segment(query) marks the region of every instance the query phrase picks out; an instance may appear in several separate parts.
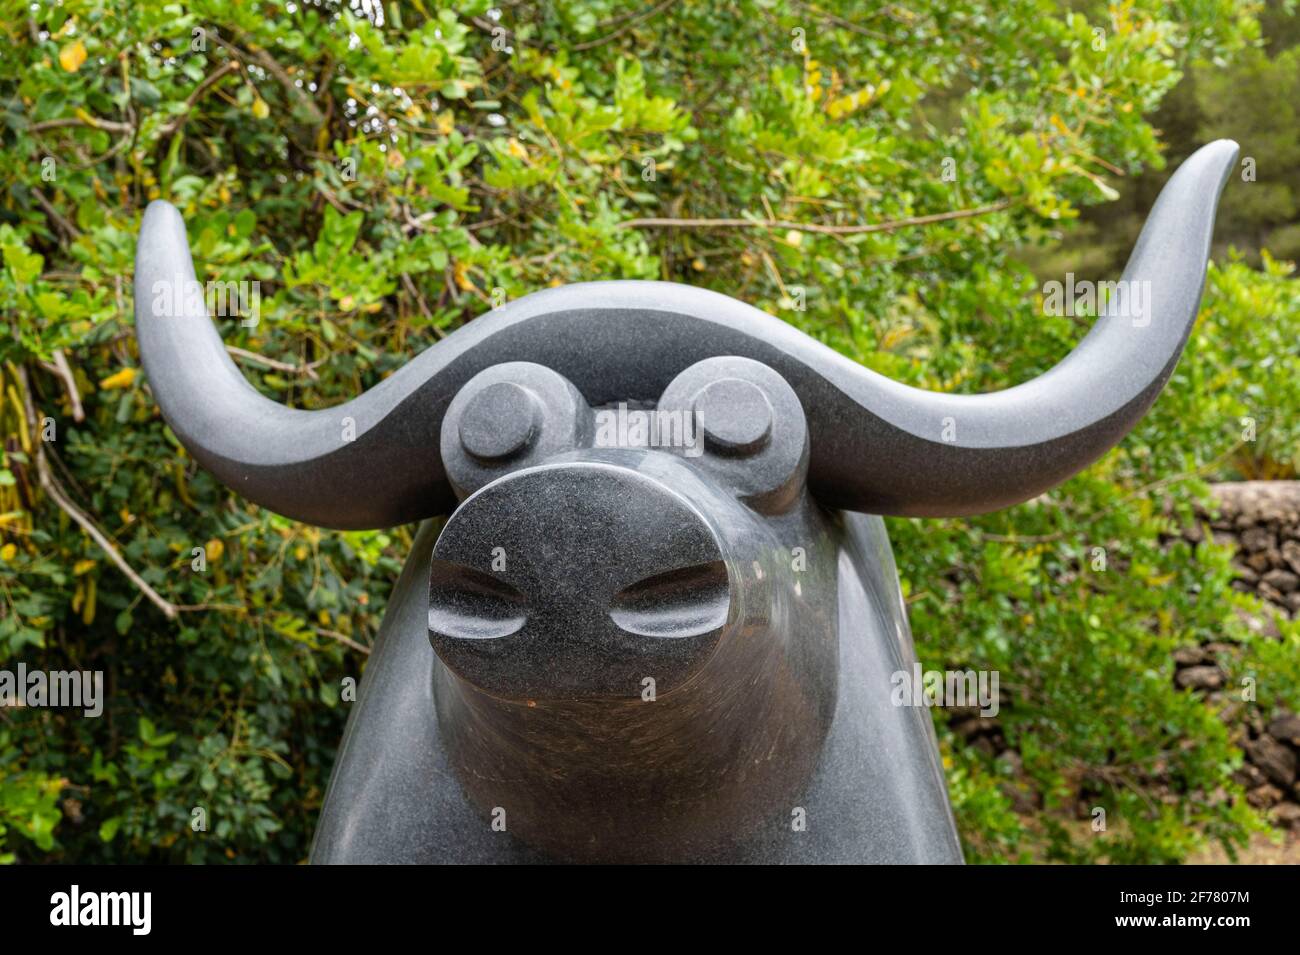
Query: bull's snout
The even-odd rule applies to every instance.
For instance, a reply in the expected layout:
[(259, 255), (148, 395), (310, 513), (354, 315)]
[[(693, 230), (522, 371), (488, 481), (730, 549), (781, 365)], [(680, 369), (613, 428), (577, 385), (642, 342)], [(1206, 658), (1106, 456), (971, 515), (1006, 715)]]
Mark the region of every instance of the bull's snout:
[(466, 499), (445, 526), (433, 551), (428, 625), (431, 642), (440, 659), (459, 677), (492, 696), (513, 700), (626, 698), (665, 693), (689, 680), (710, 658), (737, 609), (722, 540), (696, 507), (656, 478), (630, 468), (595, 460), (537, 466), (505, 475)]

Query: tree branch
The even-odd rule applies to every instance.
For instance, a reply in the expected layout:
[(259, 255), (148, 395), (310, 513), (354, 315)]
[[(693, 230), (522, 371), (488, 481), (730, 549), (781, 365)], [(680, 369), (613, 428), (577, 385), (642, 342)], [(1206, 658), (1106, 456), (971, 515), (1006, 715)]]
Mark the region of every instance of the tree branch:
[(157, 606), (169, 620), (174, 620), (178, 613), (177, 607), (158, 594), (125, 560), (112, 542), (68, 497), (50, 469), (39, 433), (35, 412), (31, 398), (30, 384), (25, 368), (20, 366), (18, 370), (24, 393), (24, 406), (29, 428), (34, 440), (34, 455), (39, 483), (47, 495), (102, 548), (109, 558), (147, 598)]
[(892, 232), (902, 228), (982, 216), (1004, 210), (1016, 203), (1009, 198), (984, 206), (869, 224), (851, 225), (830, 225), (766, 219), (730, 218), (641, 218), (624, 221), (618, 225), (624, 228), (747, 228), (782, 229), (830, 235), (850, 235)]
[(32, 187), (31, 192), (51, 220), (60, 230), (64, 232), (69, 241), (75, 242), (81, 235), (80, 230), (58, 211), (44, 194), (40, 188)]
[(671, 6), (677, 0), (663, 0), (659, 4), (652, 8), (634, 15), (622, 26), (610, 33), (595, 39), (571, 46), (574, 51), (584, 51), (597, 47), (613, 40), (634, 27), (639, 23), (649, 19)]
[(197, 101), (206, 90), (230, 72), (239, 70), (241, 65), (238, 60), (231, 60), (202, 80), (192, 92), (185, 102), (184, 111), (176, 116), (163, 126), (159, 132), (160, 136), (168, 136), (174, 133), (184, 124)]
[(371, 649), (355, 641), (343, 634), (336, 631), (314, 626), (313, 630), (319, 635), (333, 639), (357, 651), (367, 655), (371, 654)]
[(292, 364), (267, 357), (260, 354), (231, 345), (225, 345), (227, 352), (236, 357), (270, 369), (296, 375), (300, 375), (316, 379), (315, 369), (325, 362), (325, 359), (301, 365)]
[(214, 34), (210, 36), (216, 43), (241, 60), (250, 57), (260, 66), (273, 76), (290, 96), (297, 99), (309, 112), (314, 123), (323, 122), (324, 116), (316, 102), (303, 88), (296, 86), (293, 79), (282, 65), (264, 48), (251, 45), (246, 51)]
[(126, 133), (134, 132), (134, 128), (131, 124), (98, 118), (87, 114), (83, 117), (62, 117), (31, 124), (25, 130), (30, 133), (59, 128), (81, 126), (113, 132)]
[(86, 420), (78, 389), (76, 385), (74, 376), (62, 349), (55, 349), (53, 353), (54, 365), (66, 388), (72, 409), (74, 421), (80, 423)]

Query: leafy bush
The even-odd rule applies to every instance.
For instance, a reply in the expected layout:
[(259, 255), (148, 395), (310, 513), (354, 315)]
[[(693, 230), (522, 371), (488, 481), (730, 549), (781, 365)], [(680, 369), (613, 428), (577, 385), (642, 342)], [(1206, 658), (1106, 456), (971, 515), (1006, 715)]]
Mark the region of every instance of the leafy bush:
[[(363, 390), (493, 304), (551, 285), (602, 278), (666, 278), (714, 288), (760, 306), (887, 375), (932, 389), (996, 389), (1045, 371), (1083, 335), (1087, 319), (1044, 316), (1036, 281), (1014, 250), (1055, 244), (1083, 206), (1112, 198), (1119, 175), (1162, 163), (1152, 112), (1195, 58), (1229, 62), (1259, 36), (1252, 3), (1136, 0), (1112, 7), (1031, 0), (927, 0), (865, 12), (855, 3), (566, 0), (491, 9), (485, 0), (435, 10), (423, 4), (65, 1), (59, 6), (0, 0), (3, 203), (0, 212), (4, 465), (0, 472), (0, 666), (105, 670), (108, 700), (101, 720), (58, 709), (0, 710), (0, 826), (4, 859), (298, 862), (304, 857), (346, 711), (340, 688), (358, 674), (412, 532), (321, 533), (245, 504), (194, 464), (162, 422), (136, 361), (130, 314), (134, 235), (145, 203), (162, 195), (183, 210), (200, 279), (261, 282), (260, 322), (221, 321), (225, 341), (264, 394), (299, 407), (323, 407)], [(1170, 648), (1211, 634), (1243, 640), (1264, 707), (1297, 700), (1296, 629), (1265, 645), (1236, 623), (1225, 555), (1211, 546), (1161, 548), (1159, 535), (1190, 515), (1200, 479), (1226, 473), (1242, 450), (1240, 418), (1257, 419), (1261, 454), (1290, 457), (1296, 449), (1298, 295), (1284, 265), (1228, 263), (1213, 269), (1203, 317), (1164, 399), (1122, 448), (1041, 501), (976, 520), (890, 523), (925, 664), (998, 668), (1011, 701), (1001, 719), (1044, 809), (1032, 817), (1013, 813), (1001, 766), (941, 728), (956, 811), (971, 859), (1178, 860), (1207, 837), (1236, 845), (1259, 823), (1228, 776), (1239, 758), (1216, 714), (1173, 687)], [(1120, 821), (1101, 839), (1071, 815), (1081, 792)], [(105, 536), (139, 580), (131, 581), (89, 529)], [(1087, 557), (1099, 545), (1111, 555), (1111, 570), (1094, 573)], [(48, 415), (57, 439), (38, 441)]]

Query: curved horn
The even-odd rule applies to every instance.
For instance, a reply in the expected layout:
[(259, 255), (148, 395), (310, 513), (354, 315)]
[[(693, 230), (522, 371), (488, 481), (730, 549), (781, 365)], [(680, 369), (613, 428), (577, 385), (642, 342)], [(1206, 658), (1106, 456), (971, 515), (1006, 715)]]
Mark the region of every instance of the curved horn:
[(259, 394), (235, 367), (207, 313), (202, 294), (192, 294), (195, 277), (185, 227), (177, 209), (157, 199), (145, 211), (138, 240), (134, 286), (136, 326), (142, 364), (164, 417), (183, 444), (206, 469), (247, 498), (284, 515), (325, 526), (343, 528), (383, 527), (440, 512), (454, 502), (437, 462), (439, 410), (425, 409), (425, 417), (402, 410), (418, 386), (409, 365), (355, 400), (325, 411), (292, 410)]
[(291, 410), (258, 394), (235, 369), (198, 295), (173, 295), (170, 308), (161, 292), (195, 280), (183, 222), (174, 207), (157, 200), (146, 210), (139, 239), (135, 283), (137, 333), (145, 371), (169, 425), (201, 464), (247, 498), (293, 518), (339, 528), (382, 527), (443, 513), (455, 505), (439, 455), (439, 425), (460, 385), (484, 368), (509, 360), (548, 365), (573, 382), (592, 405), (630, 399), (655, 400), (676, 374), (705, 357), (740, 355), (764, 362), (785, 376), (807, 409), (811, 440), (810, 487), (821, 502), (847, 509), (914, 516), (949, 516), (985, 512), (1021, 502), (1068, 478), (1117, 443), (1147, 410), (1171, 374), (1193, 325), (1201, 297), (1217, 199), (1237, 158), (1237, 144), (1224, 140), (1205, 146), (1182, 164), (1160, 194), (1123, 274), (1124, 287), (1140, 295), (1141, 315), (1121, 314), (1135, 299), (1113, 301), (1078, 347), (1044, 375), (1012, 389), (979, 396), (936, 394), (895, 383), (830, 350), (780, 320), (720, 294), (670, 283), (617, 281), (567, 286), (529, 295), (459, 329), (363, 395), (336, 408), (314, 411)]
[[(1025, 384), (985, 395), (964, 396), (924, 392), (835, 364), (824, 370), (828, 381), (863, 410), (864, 422), (845, 429), (851, 436), (822, 435), (825, 458), (820, 478), (831, 486), (821, 500), (857, 510), (865, 497), (871, 511), (912, 516), (953, 516), (986, 512), (1022, 502), (1069, 478), (1118, 443), (1149, 409), (1171, 375), (1194, 325), (1203, 291), (1217, 203), (1238, 156), (1237, 143), (1222, 139), (1202, 147), (1181, 165), (1159, 194), (1120, 279), (1128, 300), (1111, 301), (1082, 342), (1053, 368)], [(852, 482), (854, 490), (838, 495), (834, 488)]]

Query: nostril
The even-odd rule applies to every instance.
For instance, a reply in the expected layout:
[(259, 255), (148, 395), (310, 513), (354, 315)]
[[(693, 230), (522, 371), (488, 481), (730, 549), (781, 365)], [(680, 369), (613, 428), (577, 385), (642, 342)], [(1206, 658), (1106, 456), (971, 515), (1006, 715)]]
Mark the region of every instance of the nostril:
[(694, 637), (717, 630), (726, 624), (730, 610), (730, 595), (727, 571), (723, 562), (719, 560), (699, 564), (648, 577), (626, 588), (614, 597), (609, 613), (611, 618), (621, 629), (637, 635), (670, 638)]
[(435, 558), (432, 563), (428, 623), (430, 634), (447, 639), (490, 640), (508, 637), (519, 631), (526, 621), (525, 603), (521, 594), (511, 586), (490, 575), (456, 563)]
[(743, 604), (729, 564), (724, 564), (723, 539), (703, 514), (656, 475), (605, 461), (563, 460), (527, 466), (498, 477), (469, 495), (444, 526), (431, 555), (427, 635), (440, 665), (434, 673), (455, 675), (461, 688), (506, 701), (584, 701), (600, 699), (642, 700), (645, 679), (653, 679), (656, 694), (667, 694), (689, 682), (714, 656)]

